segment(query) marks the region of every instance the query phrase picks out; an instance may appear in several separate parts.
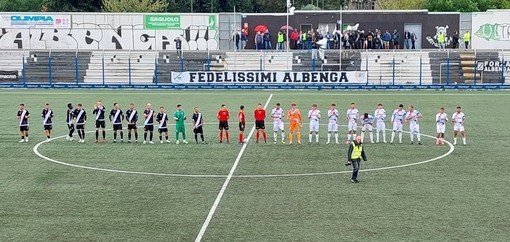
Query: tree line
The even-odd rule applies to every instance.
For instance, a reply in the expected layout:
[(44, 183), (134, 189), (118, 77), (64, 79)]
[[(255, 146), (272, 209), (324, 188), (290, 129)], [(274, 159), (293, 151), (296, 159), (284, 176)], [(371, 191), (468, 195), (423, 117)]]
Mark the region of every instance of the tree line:
[[(193, 12), (204, 13), (231, 12), (235, 11), (249, 13), (261, 13), (286, 12), (286, 0), (281, 0), (277, 1), (271, 0), (0, 0), (0, 11), (5, 12), (116, 12), (173, 12), (184, 13)], [(427, 9), (432, 12), (470, 12), (485, 11), (488, 9), (510, 9), (510, 0), (377, 0), (379, 6), (383, 9), (394, 10), (417, 9)], [(349, 0), (290, 0), (293, 5), (296, 9), (309, 10), (333, 10), (346, 9)]]

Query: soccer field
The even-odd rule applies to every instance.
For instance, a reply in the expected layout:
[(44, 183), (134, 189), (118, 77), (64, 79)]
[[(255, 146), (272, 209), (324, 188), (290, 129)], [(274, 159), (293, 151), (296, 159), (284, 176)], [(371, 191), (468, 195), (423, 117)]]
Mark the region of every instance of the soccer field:
[[(0, 241), (223, 241), (507, 241), (510, 236), (510, 175), (510, 149), (507, 122), (510, 118), (507, 103), (510, 99), (509, 92), (462, 91), (346, 92), (314, 91), (178, 91), (136, 90), (0, 90)], [(421, 121), (422, 145), (411, 145), (408, 134), (404, 133), (404, 144), (365, 144), (368, 161), (361, 164), (360, 183), (354, 184), (350, 181), (350, 167), (345, 167), (347, 144), (326, 144), (327, 122), (323, 117), (320, 133), (321, 144), (308, 144), (308, 121), (302, 126), (302, 145), (273, 144), (272, 122), (267, 118), (268, 144), (254, 142), (253, 111), (258, 103), (267, 104), (268, 113), (278, 101), (287, 111), (291, 102), (296, 102), (305, 116), (312, 103), (317, 103), (324, 116), (331, 103), (336, 103), (342, 117), (353, 100), (361, 112), (373, 113), (377, 103), (383, 103), (389, 114), (399, 104), (412, 104), (425, 115)], [(112, 143), (112, 131), (107, 131), (107, 143), (94, 143), (93, 104), (101, 99), (109, 111), (116, 101), (124, 111), (132, 101), (141, 113), (146, 103), (151, 102), (155, 109), (162, 105), (170, 116), (179, 102), (187, 115), (187, 132), (189, 144), (173, 144)], [(445, 106), (449, 119), (459, 104), (466, 114), (467, 146), (435, 145), (435, 116), (440, 106)], [(86, 143), (70, 142), (65, 139), (67, 128), (65, 121), (66, 105), (82, 103), (89, 116)], [(230, 143), (219, 143), (216, 116), (221, 104), (226, 104), (230, 111)], [(24, 103), (31, 114), (29, 143), (19, 143), (17, 112), (19, 103)], [(192, 108), (199, 106), (206, 123), (204, 128), (207, 145), (195, 144), (191, 126)], [(50, 103), (54, 112), (54, 140), (46, 143), (42, 125), (41, 111), (45, 103)], [(240, 104), (246, 105), (247, 119), (246, 137), (251, 134), (251, 140), (243, 146), (237, 143), (238, 130), (236, 114)], [(452, 142), (452, 123), (448, 123), (445, 139)], [(346, 139), (346, 126), (340, 126), (340, 142)], [(173, 125), (169, 127), (170, 140), (174, 141)], [(385, 127), (392, 128), (388, 120)], [(386, 131), (388, 141), (391, 132)]]

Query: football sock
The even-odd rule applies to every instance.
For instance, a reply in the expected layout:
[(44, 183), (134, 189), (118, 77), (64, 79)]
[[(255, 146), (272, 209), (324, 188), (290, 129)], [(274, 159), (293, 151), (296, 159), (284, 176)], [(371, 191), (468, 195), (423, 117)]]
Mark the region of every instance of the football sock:
[(25, 138), (25, 136), (21, 136), (21, 139), (24, 140)]
[(135, 130), (135, 140), (138, 140), (138, 134)]
[(226, 131), (226, 141), (229, 142), (229, 133), (230, 132)]
[(202, 142), (204, 142), (204, 135), (202, 134), (200, 135), (201, 137)]
[(114, 132), (114, 133), (113, 137), (114, 135), (114, 140), (118, 139), (117, 138), (117, 132)]
[(399, 132), (399, 136), (398, 134), (399, 138), (399, 142), (402, 142), (402, 132)]
[(462, 138), (464, 145), (466, 142), (466, 138), (464, 137)]
[(256, 136), (256, 142), (260, 141), (259, 140), (260, 133), (257, 131)]
[(297, 137), (297, 141), (300, 142), (301, 142), (301, 133), (299, 132), (298, 131), (296, 135)]
[(220, 143), (223, 139), (223, 132), (221, 129), (219, 133), (219, 137)]
[(128, 136), (128, 140), (131, 140), (131, 133), (129, 131)]
[(239, 141), (240, 143), (243, 142), (243, 136), (241, 132), (239, 135)]
[(277, 132), (274, 132), (274, 142), (278, 141), (277, 140)]
[(96, 130), (95, 135), (96, 141), (99, 137), (99, 132), (100, 131)]
[(369, 134), (371, 142), (373, 142), (373, 132), (369, 132)]
[(196, 132), (194, 136), (196, 143), (198, 143), (198, 135)]
[(176, 131), (175, 133), (176, 141), (179, 140), (179, 131)]
[(319, 134), (317, 133), (315, 137), (316, 141), (317, 144), (319, 141)]
[(376, 132), (376, 142), (379, 142), (380, 133), (379, 130)]
[(393, 142), (395, 137), (395, 132), (392, 132), (390, 142)]
[(334, 134), (335, 138), (335, 142), (338, 143), (338, 133), (336, 133)]
[(159, 136), (159, 140), (161, 141), (162, 140), (162, 136), (160, 134)]
[(283, 131), (281, 131), (281, 135), (282, 143), (285, 139), (285, 132)]
[(168, 137), (170, 136), (166, 135), (165, 138), (166, 142), (167, 141), (170, 139)]
[(383, 141), (386, 142), (386, 139), (385, 130), (382, 131), (383, 137)]
[(313, 134), (314, 133), (310, 132), (309, 137), (309, 142), (311, 143), (312, 142), (312, 138)]
[(422, 141), (421, 140), (421, 136), (420, 133), (418, 133), (416, 134), (418, 142)]
[(105, 139), (106, 133), (103, 129), (102, 134), (103, 139)]
[(348, 134), (347, 137), (347, 141), (350, 141), (351, 139), (351, 134)]
[(150, 136), (150, 141), (154, 140), (153, 139), (153, 132), (150, 132), (149, 138)]
[(293, 134), (291, 131), (289, 134), (289, 142), (292, 142), (293, 138)]
[(267, 133), (265, 132), (263, 132), (263, 137), (265, 142), (267, 142)]
[(147, 140), (147, 132), (144, 132), (144, 140)]
[(327, 142), (330, 142), (331, 137), (331, 133), (328, 133), (327, 136)]
[(185, 132), (182, 132), (182, 136), (183, 140), (186, 140), (186, 136)]

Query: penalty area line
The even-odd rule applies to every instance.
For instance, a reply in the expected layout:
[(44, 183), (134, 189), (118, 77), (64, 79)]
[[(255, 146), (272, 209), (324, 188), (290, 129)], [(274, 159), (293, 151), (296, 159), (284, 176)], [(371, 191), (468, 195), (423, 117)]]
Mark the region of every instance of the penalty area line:
[[(231, 168), (229, 173), (225, 180), (225, 181), (220, 190), (201, 228), (194, 242), (200, 242), (202, 239), (206, 231), (208, 226), (210, 223), (225, 192), (227, 187), (235, 172), (240, 160), (243, 155), (246, 148), (249, 143), (245, 142), (242, 147), (234, 163)], [(265, 104), (263, 109), (266, 109), (270, 102), (273, 96), (271, 93)], [(253, 126), (247, 138), (249, 141), (255, 130), (255, 126)]]

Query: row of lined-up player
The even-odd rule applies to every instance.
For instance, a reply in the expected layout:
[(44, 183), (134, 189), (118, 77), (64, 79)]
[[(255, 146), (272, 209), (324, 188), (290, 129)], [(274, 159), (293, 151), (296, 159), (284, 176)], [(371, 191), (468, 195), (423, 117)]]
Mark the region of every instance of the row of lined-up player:
[[(345, 116), (348, 132), (346, 141), (347, 145), (355, 138), (359, 123), (361, 125), (362, 139), (368, 130), (371, 143), (386, 142), (386, 128), (385, 124), (387, 116), (382, 104), (378, 104), (373, 115), (366, 113), (361, 114), (353, 101), (347, 110)], [(288, 136), (289, 144), (293, 143), (295, 134), (297, 143), (301, 145), (301, 134), (300, 130), (303, 124), (303, 117), (295, 102), (286, 113), (278, 102), (269, 114), (273, 121), (274, 143), (277, 143), (279, 132), (284, 145), (286, 139), (284, 124), (285, 118), (289, 123), (289, 132)], [(417, 143), (421, 145), (420, 126), (420, 119), (424, 116), (410, 104), (406, 111), (401, 103), (392, 113), (390, 120), (393, 125), (390, 142), (392, 144), (398, 135), (398, 142), (402, 144), (402, 133), (404, 124), (409, 123), (410, 140), (412, 145), (416, 136)], [(117, 142), (118, 131), (120, 135), (120, 141), (123, 142), (124, 138), (122, 123), (126, 121), (128, 125), (128, 142), (132, 141), (132, 132), (134, 136), (134, 142), (138, 142), (138, 112), (135, 108), (135, 105), (131, 103), (125, 113), (120, 108), (118, 103), (114, 103), (113, 107), (108, 116), (113, 126), (113, 142)], [(160, 143), (170, 143), (168, 136), (168, 125), (169, 117), (162, 105), (157, 113), (149, 102), (143, 112), (144, 119), (144, 136), (143, 143), (153, 144), (154, 123), (157, 122)], [(70, 102), (67, 110), (66, 121), (69, 131), (67, 138), (70, 141), (74, 140), (73, 136), (75, 129), (78, 134), (80, 143), (85, 142), (85, 125), (87, 121), (87, 114), (82, 104), (78, 104), (76, 110)], [(102, 142), (106, 142), (105, 119), (107, 110), (99, 100), (94, 106), (93, 114), (95, 118), (95, 143), (100, 142), (100, 133), (102, 137)], [(312, 104), (307, 116), (309, 123), (309, 143), (319, 143), (319, 131), (321, 119), (321, 113), (316, 104)], [(327, 114), (328, 124), (327, 144), (331, 143), (332, 135), (334, 138), (334, 142), (338, 144), (338, 129), (340, 121), (340, 115), (335, 104), (331, 104)], [(226, 142), (230, 142), (229, 127), (230, 113), (227, 106), (223, 104), (217, 114), (219, 134), (219, 142), (223, 144), (224, 136)], [(182, 105), (178, 104), (173, 116), (175, 123), (175, 143), (180, 144), (180, 134), (183, 143), (187, 144), (185, 126), (186, 114), (182, 109)], [(256, 143), (262, 137), (264, 142), (267, 143), (267, 135), (265, 129), (266, 112), (263, 106), (259, 103), (253, 114), (255, 119)], [(203, 130), (204, 118), (198, 107), (195, 106), (191, 121), (196, 143), (205, 144)], [(457, 144), (457, 135), (461, 134), (464, 146), (466, 142), (464, 126), (465, 115), (459, 105), (452, 116), (454, 135), (453, 142)], [(444, 136), (448, 119), (444, 106), (440, 108), (436, 116), (436, 145), (444, 144)], [(18, 115), (21, 137), (20, 142), (28, 142), (29, 121), (30, 115), (24, 104), (20, 104)], [(47, 140), (51, 138), (53, 111), (47, 103), (42, 111), (43, 126)], [(245, 107), (241, 105), (238, 113), (239, 133), (239, 143), (245, 143), (244, 134), (246, 123)], [(375, 142), (373, 132), (374, 125), (376, 130)]]

